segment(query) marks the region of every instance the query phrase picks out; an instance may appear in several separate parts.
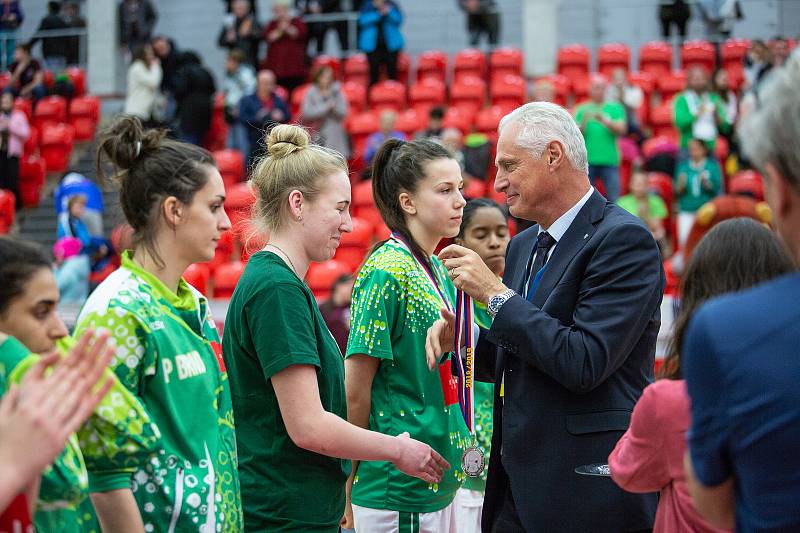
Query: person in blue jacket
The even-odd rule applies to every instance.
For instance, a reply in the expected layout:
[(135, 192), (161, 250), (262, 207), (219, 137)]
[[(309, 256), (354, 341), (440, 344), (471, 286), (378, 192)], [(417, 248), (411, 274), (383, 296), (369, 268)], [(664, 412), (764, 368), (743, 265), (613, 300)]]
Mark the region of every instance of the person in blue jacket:
[(370, 70), (370, 85), (375, 84), (379, 79), (381, 65), (385, 65), (388, 79), (397, 80), (397, 63), (398, 55), (404, 45), (404, 38), (400, 31), (400, 27), (403, 21), (403, 15), (398, 5), (393, 0), (365, 0), (358, 19), (359, 30), (359, 48), (367, 54)]
[(260, 70), (257, 76), (256, 92), (241, 99), (239, 105), (239, 118), (247, 132), (249, 147), (246, 164), (248, 169), (256, 156), (260, 155), (265, 145), (261, 141), (267, 131), (271, 129), (275, 124), (288, 123), (291, 119), (291, 114), (287, 103), (275, 92), (276, 86), (276, 76), (271, 70)]

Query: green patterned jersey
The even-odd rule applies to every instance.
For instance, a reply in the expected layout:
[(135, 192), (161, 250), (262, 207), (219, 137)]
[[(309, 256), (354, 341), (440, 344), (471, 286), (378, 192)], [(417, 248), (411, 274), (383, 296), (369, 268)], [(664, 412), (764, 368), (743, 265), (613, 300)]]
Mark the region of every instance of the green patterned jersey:
[[(369, 429), (390, 435), (396, 435), (406, 431), (414, 438), (426, 443), (443, 455), (451, 465), (439, 484), (429, 484), (400, 472), (389, 462), (363, 462), (359, 465), (352, 491), (352, 503), (363, 507), (410, 512), (432, 512), (442, 509), (451, 503), (465, 476), (460, 467), (461, 453), (468, 443), (469, 435), (457, 401), (457, 390), (449, 363), (434, 371), (428, 370), (424, 348), (427, 330), (439, 316), (443, 304), (432, 282), (408, 250), (397, 241), (389, 240), (369, 257), (360, 271), (355, 284), (351, 309), (351, 327), (347, 355), (364, 354), (381, 360), (372, 385)], [(455, 290), (439, 260), (434, 257), (430, 259), (438, 278), (437, 282), (452, 303), (455, 299)]]
[[(217, 331), (204, 297), (182, 279), (176, 295), (151, 273), (142, 269), (124, 253), (121, 267), (99, 286), (88, 299), (78, 319), (77, 334), (88, 328), (109, 331), (116, 342), (116, 355), (111, 364), (121, 383), (137, 397), (161, 435), (155, 453), (145, 460), (136, 455), (128, 455), (127, 434), (120, 434), (117, 441), (104, 441), (99, 434), (81, 434), (92, 492), (103, 492), (130, 487), (137, 502), (147, 532), (234, 532), (243, 530), (231, 396)], [(134, 433), (142, 429), (138, 425), (129, 429)]]

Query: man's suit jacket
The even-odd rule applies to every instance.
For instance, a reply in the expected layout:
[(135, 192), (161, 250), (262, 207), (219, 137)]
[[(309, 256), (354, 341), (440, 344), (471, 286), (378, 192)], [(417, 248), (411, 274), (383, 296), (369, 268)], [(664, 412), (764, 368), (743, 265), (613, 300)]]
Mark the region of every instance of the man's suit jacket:
[[(658, 247), (644, 223), (594, 192), (554, 249), (530, 303), (521, 295), (513, 296), (500, 309), (490, 329), (481, 333), (476, 355), (477, 377), (489, 375), (495, 380), (494, 435), (483, 514), (483, 530), (489, 532), (502, 506), (505, 492), (510, 486), (520, 520), (528, 532), (612, 532), (633, 531), (652, 527), (656, 504), (656, 496), (624, 493), (610, 478), (576, 475), (574, 468), (591, 463), (604, 463), (629, 424), (631, 412), (644, 387), (651, 382), (656, 339), (660, 323), (660, 305), (665, 281)], [(512, 239), (507, 255), (504, 284), (522, 294), (531, 252), (535, 246), (539, 226), (534, 226)], [(505, 371), (504, 398), (499, 396), (502, 371)]]

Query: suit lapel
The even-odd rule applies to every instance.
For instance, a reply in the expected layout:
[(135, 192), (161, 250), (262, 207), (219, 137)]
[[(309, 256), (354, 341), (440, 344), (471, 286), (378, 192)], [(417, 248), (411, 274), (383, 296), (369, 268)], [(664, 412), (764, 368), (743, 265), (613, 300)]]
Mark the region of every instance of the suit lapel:
[(596, 227), (595, 223), (603, 217), (603, 213), (607, 200), (596, 190), (580, 211), (558, 243), (552, 255), (547, 263), (532, 301), (538, 307), (542, 307), (553, 289), (560, 280), (569, 264), (585, 244), (591, 239)]

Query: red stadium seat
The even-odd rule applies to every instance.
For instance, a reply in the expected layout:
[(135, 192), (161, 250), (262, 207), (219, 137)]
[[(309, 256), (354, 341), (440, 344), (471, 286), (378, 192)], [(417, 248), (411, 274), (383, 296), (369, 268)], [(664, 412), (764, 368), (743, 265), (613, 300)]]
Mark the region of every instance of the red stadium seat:
[(398, 75), (398, 81), (404, 85), (408, 85), (409, 81), (409, 75), (411, 67), (411, 57), (407, 53), (401, 52), (398, 55), (397, 65)]
[(610, 77), (616, 69), (621, 68), (628, 72), (630, 69), (630, 50), (627, 45), (618, 43), (606, 44), (600, 47), (597, 54), (598, 67), (597, 69), (600, 73)]
[(686, 86), (686, 73), (683, 71), (674, 71), (668, 74), (664, 74), (656, 78), (656, 85), (659, 92), (662, 102), (670, 100), (678, 93), (684, 90)]
[(468, 199), (484, 197), (486, 193), (486, 189), (487, 185), (486, 182), (476, 178), (469, 180), (468, 184), (463, 188), (462, 193), (463, 196)]
[(372, 86), (369, 91), (369, 98), (372, 109), (379, 111), (387, 109), (392, 109), (399, 112), (406, 106), (406, 88), (402, 83), (392, 80), (384, 80)]
[(232, 149), (217, 150), (212, 153), (226, 188), (226, 189), (242, 181), (245, 177), (244, 166), (244, 156), (240, 151)]
[(505, 109), (499, 106), (493, 106), (491, 107), (482, 109), (477, 114), (475, 118), (475, 130), (479, 133), (487, 134), (495, 143), (497, 138), (497, 131), (500, 121), (506, 113)]
[(33, 123), (41, 132), (44, 124), (58, 124), (66, 121), (67, 113), (67, 103), (66, 99), (60, 96), (49, 96), (41, 99), (37, 104), (34, 112)]
[(499, 106), (510, 111), (524, 104), (527, 98), (527, 83), (523, 77), (511, 74), (507, 74), (499, 78), (494, 78), (491, 87), (491, 101), (493, 106)]
[(522, 51), (516, 48), (508, 47), (502, 47), (496, 49), (491, 52), (489, 60), (490, 68), (490, 76), (493, 80), (496, 78), (503, 78), (506, 74), (510, 74), (518, 76), (522, 76), (523, 72), (523, 55)]
[(725, 162), (730, 152), (730, 147), (728, 142), (726, 138), (722, 136), (718, 136), (716, 143), (715, 142), (714, 154), (721, 166), (724, 174), (726, 166)]
[(454, 82), (459, 80), (462, 76), (472, 76), (480, 78), (484, 78), (486, 73), (486, 56), (482, 50), (471, 48), (462, 50), (456, 53), (453, 60), (453, 78)]
[(445, 111), (445, 116), (443, 120), (443, 126), (446, 128), (455, 128), (461, 131), (465, 135), (470, 133), (473, 119), (477, 111), (470, 106), (461, 107), (457, 106), (452, 106)]
[(645, 159), (649, 159), (659, 154), (666, 154), (677, 155), (679, 147), (676, 141), (676, 137), (669, 135), (665, 135), (661, 136), (655, 136), (648, 139), (642, 144), (642, 153)]
[(590, 90), (590, 77), (580, 77), (572, 80), (572, 92), (574, 99), (575, 104), (579, 104), (585, 100), (588, 99)]
[(446, 88), (443, 82), (434, 78), (425, 78), (410, 87), (409, 93), (409, 105), (422, 114), (427, 114), (431, 107), (440, 105), (444, 105), (446, 98)]
[(685, 42), (681, 48), (681, 66), (684, 71), (694, 66), (699, 66), (705, 69), (707, 73), (712, 74), (716, 60), (716, 53), (713, 45), (707, 41), (699, 40)]
[(567, 77), (573, 84), (577, 79), (588, 78), (590, 68), (591, 54), (589, 48), (583, 45), (577, 44), (560, 47), (557, 57), (557, 72)]
[(660, 172), (648, 172), (648, 184), (650, 189), (663, 199), (668, 211), (668, 218), (664, 221), (664, 226), (670, 237), (673, 243), (677, 243), (677, 235), (675, 221), (673, 212), (674, 198), (673, 178), (668, 174)]
[(226, 192), (225, 209), (230, 219), (232, 226), (236, 226), (239, 222), (250, 218), (256, 198), (247, 182), (241, 182), (230, 186), (226, 186)]
[(30, 126), (29, 135), (23, 147), (23, 155), (26, 156), (31, 155), (37, 152), (39, 148), (39, 132), (37, 128), (33, 126)]
[(43, 69), (43, 82), (46, 88), (51, 89), (54, 87), (55, 81), (55, 77), (52, 71), (48, 69)]
[(222, 264), (217, 267), (213, 274), (214, 288), (213, 294), (215, 298), (224, 298), (229, 299), (232, 295), (245, 267), (245, 263), (238, 261), (233, 261), (228, 263)]
[(395, 128), (400, 131), (406, 134), (407, 137), (412, 138), (415, 133), (425, 128), (426, 117), (415, 109), (407, 109), (399, 114), (398, 112)]
[(341, 63), (338, 57), (327, 55), (318, 55), (313, 60), (309, 74), (312, 75), (320, 68), (324, 66), (330, 67), (333, 71), (334, 77), (338, 80), (341, 76)]
[(730, 87), (734, 90), (738, 90), (741, 86), (744, 80), (744, 59), (749, 48), (749, 41), (738, 39), (730, 39), (720, 46), (721, 64), (728, 74)]
[(372, 182), (368, 180), (357, 182), (353, 187), (351, 199), (354, 215), (360, 217), (363, 209), (375, 207), (372, 188)]
[(565, 107), (571, 90), (571, 84), (569, 79), (565, 76), (558, 74), (551, 74), (553, 75), (543, 76), (536, 79), (535, 82), (544, 81), (548, 82), (553, 87), (554, 93), (554, 103)]
[(45, 125), (41, 131), (40, 146), (40, 153), (46, 164), (47, 171), (52, 172), (63, 172), (67, 169), (72, 151), (75, 132), (74, 128), (67, 124), (60, 124), (54, 125), (45, 123)]
[(745, 195), (750, 196), (759, 201), (764, 200), (764, 188), (762, 176), (758, 172), (751, 170), (745, 170), (737, 173), (729, 180), (728, 187), (728, 191), (732, 194)]
[(82, 96), (73, 98), (69, 107), (69, 122), (75, 129), (75, 138), (79, 141), (86, 141), (91, 140), (94, 136), (100, 116), (100, 99), (95, 96)]
[(32, 100), (25, 98), (15, 98), (14, 108), (23, 112), (26, 116), (29, 122), (32, 122), (33, 112)]
[(677, 134), (674, 125), (674, 121), (673, 102), (671, 100), (663, 102), (651, 110), (650, 115), (650, 123), (652, 130), (654, 136), (662, 136), (673, 137)]
[(10, 80), (11, 73), (9, 72), (4, 72), (0, 73), (0, 91), (2, 91), (6, 89)]
[(66, 69), (66, 73), (74, 87), (74, 97), (80, 97), (86, 94), (86, 72), (84, 69), (73, 66)]
[(296, 118), (300, 116), (303, 101), (307, 92), (313, 84), (307, 83), (297, 87), (291, 94), (290, 103), (290, 110), (292, 117)]
[(356, 113), (364, 111), (367, 106), (367, 89), (365, 84), (357, 81), (347, 81), (342, 84), (342, 90), (348, 102), (349, 112), (352, 113)]
[(28, 207), (34, 207), (39, 204), (43, 187), (44, 187), (47, 168), (45, 160), (41, 156), (32, 155), (20, 159), (20, 197), (22, 205)]
[(656, 79), (663, 74), (671, 72), (673, 68), (672, 63), (673, 52), (670, 44), (658, 41), (654, 41), (642, 45), (639, 50), (639, 71), (646, 72), (651, 75)]
[(347, 129), (351, 136), (353, 149), (355, 154), (363, 154), (366, 141), (369, 135), (379, 130), (379, 119), (378, 114), (372, 111), (365, 111), (365, 112), (352, 115), (347, 119)]
[(352, 274), (354, 270), (349, 266), (335, 259), (319, 263), (312, 263), (309, 268), (306, 278), (307, 283), (316, 297), (321, 300), (329, 296), (331, 287), (336, 280), (343, 275)]
[(450, 103), (452, 107), (458, 107), (463, 112), (469, 109), (473, 114), (483, 107), (486, 97), (486, 82), (482, 79), (474, 77), (465, 77), (455, 83), (450, 88)]
[(182, 277), (188, 283), (204, 295), (208, 297), (208, 284), (211, 274), (208, 265), (203, 263), (197, 263), (189, 265)]
[(13, 225), (15, 220), (16, 208), (16, 200), (13, 193), (4, 189), (0, 189), (0, 234), (7, 234)]
[(344, 76), (344, 80), (347, 82), (359, 82), (366, 86), (369, 82), (369, 68), (368, 61), (365, 54), (361, 53), (358, 53), (346, 59), (343, 66)]
[(417, 57), (416, 68), (416, 77), (417, 81), (428, 78), (434, 78), (443, 82), (446, 80), (447, 68), (447, 63), (448, 59), (447, 54), (439, 50), (431, 50), (420, 53)]
[(371, 246), (373, 234), (373, 224), (369, 220), (356, 217), (352, 217), (352, 232), (342, 234), (340, 245), (335, 254), (335, 259), (345, 264), (354, 272), (363, 261)]
[(224, 96), (222, 92), (215, 94), (211, 124), (209, 129), (203, 142), (203, 146), (210, 151), (220, 150), (225, 148), (228, 131), (228, 125), (224, 118)]

